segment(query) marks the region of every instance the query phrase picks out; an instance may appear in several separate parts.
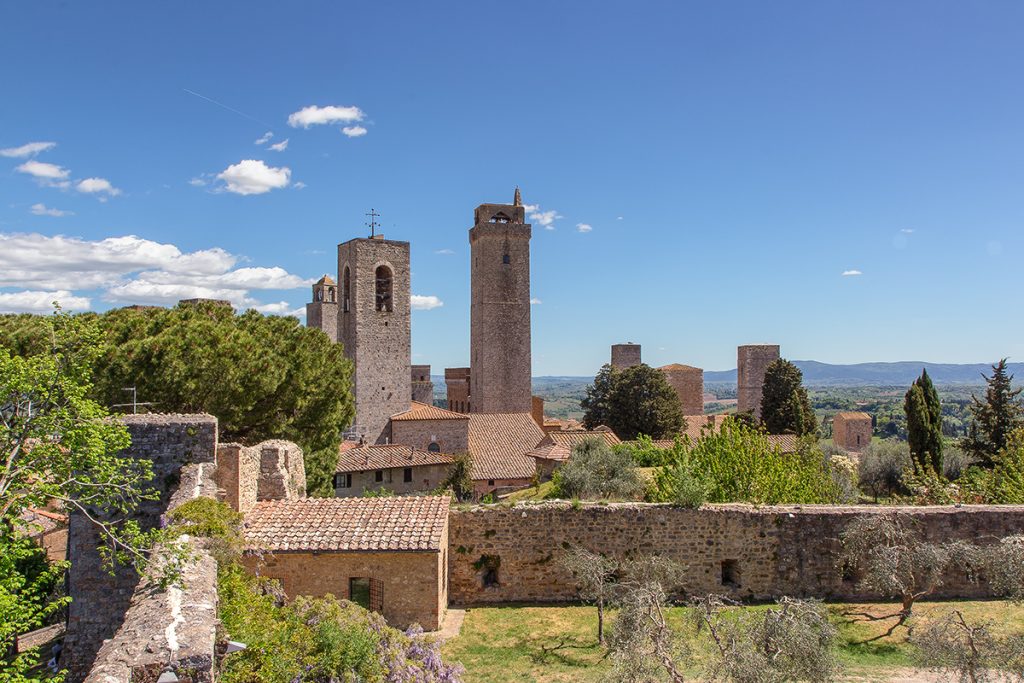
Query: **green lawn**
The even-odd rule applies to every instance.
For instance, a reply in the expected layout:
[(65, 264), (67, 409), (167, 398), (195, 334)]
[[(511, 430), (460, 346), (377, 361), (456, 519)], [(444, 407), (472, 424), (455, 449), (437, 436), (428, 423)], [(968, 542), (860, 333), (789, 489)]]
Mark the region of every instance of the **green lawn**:
[[(598, 681), (608, 670), (603, 651), (596, 643), (596, 608), (581, 606), (535, 607), (474, 607), (468, 610), (460, 635), (444, 644), (445, 661), (460, 661), (466, 668), (465, 682), (472, 683), (508, 681)], [(891, 637), (865, 644), (858, 642), (885, 631), (891, 622), (868, 622), (850, 623), (844, 612), (867, 612), (880, 616), (897, 610), (892, 604), (829, 604), (829, 610), (840, 631), (839, 656), (849, 674), (872, 678), (891, 669), (912, 666), (905, 630), (900, 629)], [(1000, 601), (923, 602), (916, 610), (919, 619), (927, 619), (929, 615), (958, 608), (970, 619), (990, 619), (997, 623), (997, 633), (1024, 632), (1024, 608)], [(669, 616), (677, 632), (692, 641), (696, 636), (686, 621), (686, 608), (671, 608)], [(755, 606), (740, 609), (765, 609)], [(551, 650), (561, 643), (563, 647)]]

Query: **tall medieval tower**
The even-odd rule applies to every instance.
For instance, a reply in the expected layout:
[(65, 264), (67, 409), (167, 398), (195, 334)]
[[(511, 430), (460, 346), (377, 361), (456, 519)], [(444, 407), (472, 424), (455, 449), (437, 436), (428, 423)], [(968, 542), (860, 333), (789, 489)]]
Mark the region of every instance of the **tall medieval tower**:
[(330, 276), (325, 274), (322, 278), (313, 285), (312, 291), (313, 297), (312, 302), (306, 304), (306, 326), (321, 329), (335, 343), (338, 339), (338, 308), (337, 287), (335, 282)]
[(471, 411), (475, 413), (531, 413), (531, 383), (530, 239), (532, 226), (525, 223), (525, 210), (517, 187), (513, 205), (483, 204), (475, 208), (475, 226), (469, 230), (471, 249), (471, 363), (470, 383)]
[(389, 416), (409, 410), (411, 393), (410, 274), (410, 251), (408, 242), (385, 240), (381, 234), (368, 238), (357, 238), (338, 245), (338, 268), (340, 283), (340, 306), (338, 312), (338, 339), (344, 346), (344, 352), (354, 363), (353, 391), (356, 405), (355, 431), (370, 443), (382, 443), (390, 438)]

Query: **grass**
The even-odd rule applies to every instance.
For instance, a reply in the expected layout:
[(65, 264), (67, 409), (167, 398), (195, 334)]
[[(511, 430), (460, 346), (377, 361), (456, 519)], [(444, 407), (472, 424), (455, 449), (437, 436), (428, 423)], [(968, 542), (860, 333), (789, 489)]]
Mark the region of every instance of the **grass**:
[[(460, 635), (447, 642), (442, 650), (445, 661), (460, 661), (467, 669), (464, 679), (467, 683), (510, 681), (560, 682), (565, 681), (599, 681), (609, 670), (604, 651), (596, 642), (596, 609), (588, 606), (508, 606), (469, 608)], [(884, 632), (892, 622), (884, 621), (851, 623), (845, 612), (866, 612), (878, 616), (892, 613), (898, 609), (894, 604), (833, 604), (827, 605), (833, 621), (839, 628), (838, 655), (848, 674), (872, 678), (882, 675), (895, 668), (910, 667), (913, 663), (905, 629), (900, 629), (892, 636), (870, 643), (861, 642)], [(1024, 608), (1003, 601), (953, 601), (921, 603), (915, 611), (921, 620), (959, 608), (969, 620), (990, 620), (996, 623), (995, 631), (1002, 634), (1024, 633)], [(674, 629), (701, 652), (703, 643), (688, 624), (686, 607), (670, 608), (669, 617)], [(752, 606), (738, 609), (763, 610), (765, 606)], [(606, 628), (614, 619), (613, 612), (606, 620)], [(565, 645), (558, 649), (551, 649), (561, 643)]]

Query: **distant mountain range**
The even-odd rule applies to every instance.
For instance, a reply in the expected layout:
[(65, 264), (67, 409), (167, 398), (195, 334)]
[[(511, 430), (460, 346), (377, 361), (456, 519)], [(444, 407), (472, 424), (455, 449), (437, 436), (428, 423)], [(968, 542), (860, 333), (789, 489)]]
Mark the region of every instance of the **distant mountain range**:
[[(982, 363), (974, 364), (948, 364), (917, 361), (879, 362), (842, 365), (806, 360), (794, 360), (794, 364), (803, 372), (805, 384), (819, 386), (905, 386), (911, 384), (926, 368), (934, 383), (945, 385), (984, 385), (982, 374), (991, 375), (991, 365)], [(720, 371), (704, 371), (705, 384), (736, 384), (737, 373), (735, 369)], [(546, 376), (533, 378), (535, 387), (561, 383), (590, 382), (592, 377)], [(1015, 385), (1024, 382), (1024, 363), (1007, 363), (1010, 373), (1016, 376)]]

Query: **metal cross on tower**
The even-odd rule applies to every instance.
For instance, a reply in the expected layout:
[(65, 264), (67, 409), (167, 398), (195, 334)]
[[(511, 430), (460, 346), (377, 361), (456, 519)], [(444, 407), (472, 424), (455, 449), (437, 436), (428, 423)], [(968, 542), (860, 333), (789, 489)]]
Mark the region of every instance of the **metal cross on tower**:
[(372, 207), (370, 212), (366, 214), (370, 218), (370, 222), (365, 225), (371, 228), (371, 237), (375, 237), (375, 229), (380, 225), (375, 219), (381, 216), (380, 214), (375, 212), (375, 211)]

